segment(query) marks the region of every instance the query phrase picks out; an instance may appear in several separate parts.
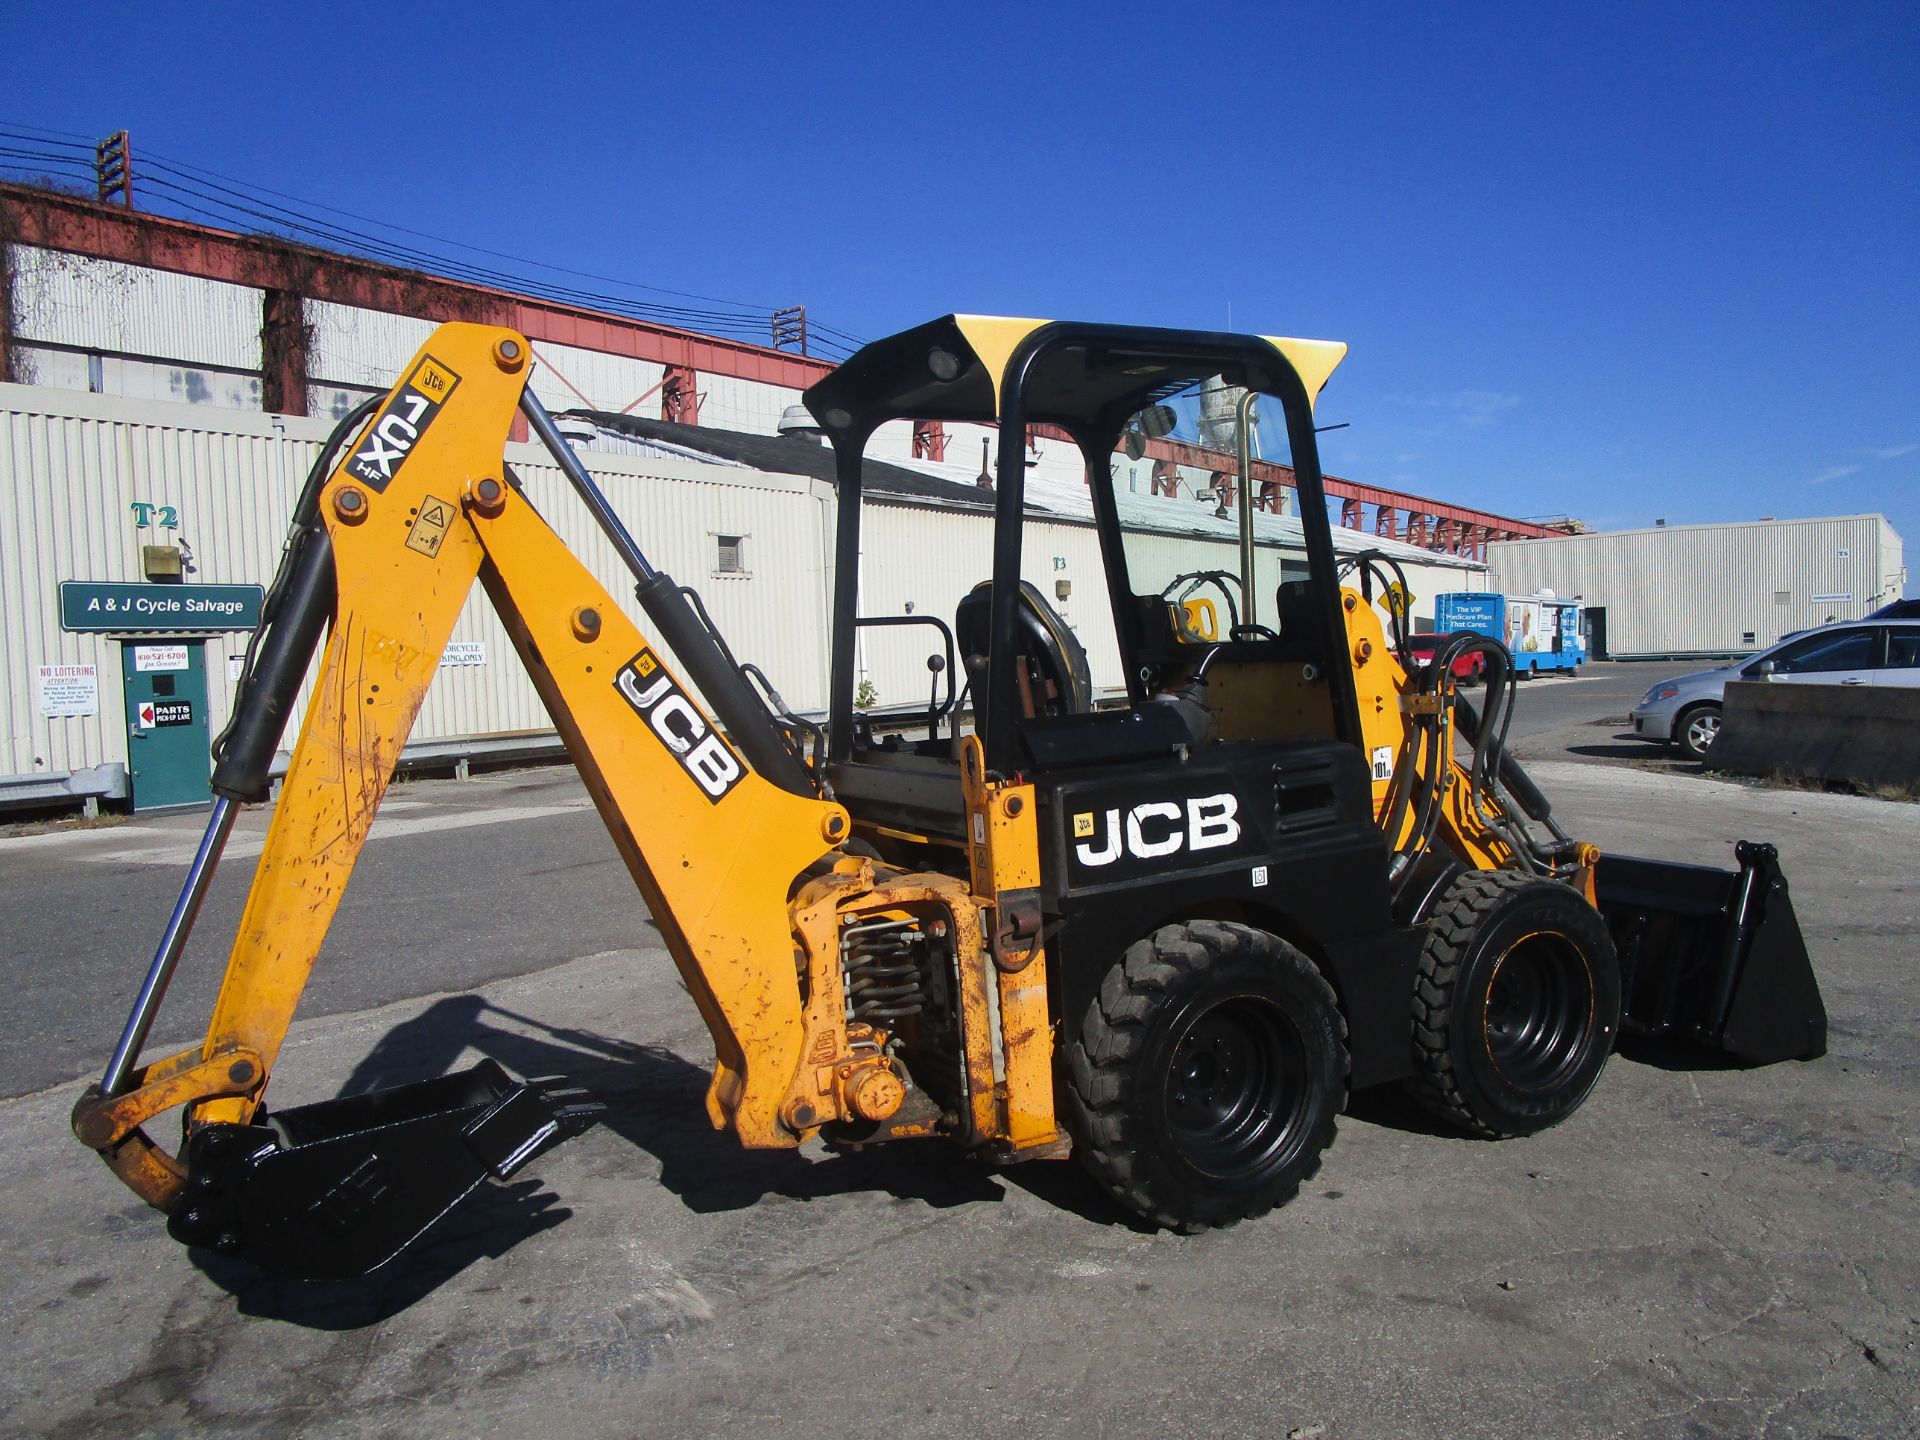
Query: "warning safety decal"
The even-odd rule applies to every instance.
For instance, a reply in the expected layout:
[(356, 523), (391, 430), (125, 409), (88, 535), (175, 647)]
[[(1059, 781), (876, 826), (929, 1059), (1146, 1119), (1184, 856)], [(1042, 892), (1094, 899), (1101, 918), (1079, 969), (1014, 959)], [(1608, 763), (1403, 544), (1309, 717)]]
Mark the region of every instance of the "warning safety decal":
[(424, 498), (405, 542), (406, 547), (430, 558), (436, 555), (457, 512), (452, 503), (429, 495)]

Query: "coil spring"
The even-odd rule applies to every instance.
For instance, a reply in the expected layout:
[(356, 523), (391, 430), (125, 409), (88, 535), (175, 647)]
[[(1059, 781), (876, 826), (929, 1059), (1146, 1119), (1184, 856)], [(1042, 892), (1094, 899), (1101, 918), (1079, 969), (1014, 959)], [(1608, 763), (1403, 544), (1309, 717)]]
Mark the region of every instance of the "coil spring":
[(842, 956), (851, 1013), (855, 1019), (869, 1022), (894, 1021), (919, 1014), (927, 1005), (926, 974), (926, 938), (917, 919), (856, 922), (842, 932)]

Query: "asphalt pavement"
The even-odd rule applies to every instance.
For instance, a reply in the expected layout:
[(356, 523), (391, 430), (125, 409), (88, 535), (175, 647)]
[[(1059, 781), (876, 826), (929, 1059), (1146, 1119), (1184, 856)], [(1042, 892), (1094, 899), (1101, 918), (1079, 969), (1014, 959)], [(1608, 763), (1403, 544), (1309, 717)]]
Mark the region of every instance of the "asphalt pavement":
[[(700, 1104), (712, 1047), (575, 778), (560, 769), (397, 788), (352, 885), (274, 1079), (281, 1105), (427, 1076), (490, 1054), (520, 1073), (573, 1075), (609, 1101), (608, 1120), (438, 1226), (420, 1247), (367, 1281), (323, 1288), (277, 1283), (182, 1250), (68, 1133), (65, 1113), (110, 1046), (198, 831), (192, 816), (0, 841), (0, 967), (12, 994), (0, 1142), (17, 1178), (0, 1213), (0, 1313), (13, 1337), (0, 1366), (0, 1434), (87, 1436), (815, 1435), (932, 1436), (1909, 1436), (1919, 1432), (1920, 1043), (1912, 1032), (1920, 806), (1700, 779), (1653, 749), (1595, 755), (1658, 667), (1615, 667), (1524, 687), (1513, 738), (1568, 828), (1613, 850), (1725, 864), (1738, 837), (1777, 841), (1829, 1007), (1831, 1052), (1823, 1061), (1748, 1069), (1669, 1049), (1622, 1053), (1576, 1117), (1539, 1137), (1493, 1144), (1445, 1134), (1390, 1093), (1357, 1096), (1321, 1172), (1295, 1203), (1263, 1220), (1195, 1238), (1147, 1231), (1106, 1203), (1067, 1160), (994, 1171), (931, 1141), (847, 1155), (748, 1152), (707, 1128)], [(249, 867), (233, 855), (154, 1043), (184, 1042), (203, 1023)]]

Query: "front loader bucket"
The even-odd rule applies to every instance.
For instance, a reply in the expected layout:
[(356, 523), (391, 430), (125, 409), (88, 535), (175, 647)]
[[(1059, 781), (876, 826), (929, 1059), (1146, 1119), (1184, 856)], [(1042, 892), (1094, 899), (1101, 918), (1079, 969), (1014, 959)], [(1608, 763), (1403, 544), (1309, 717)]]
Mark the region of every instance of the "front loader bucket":
[(1738, 871), (1603, 854), (1596, 873), (1598, 905), (1611, 930), (1620, 959), (1624, 1005), (1622, 1030), (1647, 1036), (1679, 1036), (1751, 1063), (1817, 1058), (1826, 1052), (1826, 1013), (1774, 846), (1744, 841), (1735, 846)]
[(167, 1224), (179, 1241), (249, 1261), (268, 1273), (306, 1280), (339, 1280), (363, 1274), (388, 1261), (487, 1178), (504, 1180), (535, 1156), (595, 1123), (605, 1107), (550, 1082), (518, 1083), (490, 1059), (471, 1069), (441, 1078), (265, 1115), (251, 1125), (213, 1124), (196, 1129), (185, 1146), (188, 1183)]

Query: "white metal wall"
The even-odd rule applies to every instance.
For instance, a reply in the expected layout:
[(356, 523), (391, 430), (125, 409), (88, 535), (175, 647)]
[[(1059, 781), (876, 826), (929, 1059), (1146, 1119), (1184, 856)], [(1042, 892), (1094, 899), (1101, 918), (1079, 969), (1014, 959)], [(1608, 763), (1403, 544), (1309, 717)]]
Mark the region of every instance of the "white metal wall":
[(1682, 526), (1494, 543), (1489, 551), (1490, 589), (1518, 595), (1549, 587), (1559, 595), (1580, 597), (1588, 607), (1604, 607), (1608, 651), (1615, 657), (1741, 654), (1769, 644), (1788, 633), (1834, 620), (1857, 618), (1900, 595), (1906, 581), (1902, 541), (1882, 515), (1865, 515), (1718, 525)]
[(312, 333), (308, 354), (309, 382), (382, 390), (387, 389), (436, 327), (435, 322), (359, 307), (309, 299), (303, 308)]
[[(291, 497), (316, 447), (318, 422), (276, 421), (263, 414), (141, 402), (21, 386), (0, 386), (0, 717), (4, 717), (6, 748), (0, 755), (0, 774), (60, 773), (127, 758), (118, 644), (101, 636), (61, 632), (56, 587), (64, 580), (134, 581), (141, 578), (140, 545), (185, 539), (194, 553), (199, 582), (247, 583), (261, 580), (286, 526)], [(31, 682), (37, 664), (95, 664), (100, 710), (87, 718), (41, 718)], [(210, 639), (206, 651), (213, 727), (225, 724), (227, 655), (242, 653), (245, 636)], [(177, 507), (180, 531), (137, 530), (131, 508), (135, 500)]]
[[(778, 422), (785, 409), (800, 402), (800, 390), (734, 377), (701, 372), (698, 378), (700, 397), (700, 423), (705, 426), (759, 435), (778, 434)], [(659, 414), (657, 407), (649, 413)]]
[(655, 416), (660, 414), (659, 388), (666, 369), (660, 363), (603, 353), (543, 340), (532, 344), (536, 365), (531, 383), (536, 394), (551, 411), (581, 408)]
[(257, 371), (261, 364), (262, 291), (251, 287), (23, 245), (12, 246), (16, 335), (19, 340)]
[[(944, 427), (946, 438), (945, 460), (940, 468), (921, 466), (962, 483), (969, 483), (981, 473), (983, 457), (982, 442), (986, 440), (985, 463), (989, 472), (997, 471), (997, 427), (949, 421)], [(1084, 465), (1077, 447), (1063, 440), (1043, 437), (1029, 454), (1029, 478), (1056, 480), (1078, 484), (1084, 482)], [(910, 421), (892, 421), (877, 428), (864, 451), (869, 459), (898, 464), (913, 464), (912, 439), (914, 427)]]
[[(880, 501), (869, 505), (862, 519), (861, 615), (934, 615), (951, 626), (960, 598), (991, 573), (991, 516)], [(1023, 536), (1022, 573), (1062, 615), (1086, 649), (1097, 690), (1121, 690), (1125, 684), (1096, 532), (1089, 523), (1030, 518)], [(1126, 540), (1129, 577), (1137, 593), (1153, 593), (1181, 574), (1202, 570), (1239, 571), (1239, 549), (1234, 536), (1130, 532)], [(882, 706), (919, 702), (929, 693), (926, 657), (940, 648), (931, 628), (865, 629), (861, 642), (861, 675), (872, 683)], [(1415, 598), (1415, 617), (1431, 620), (1435, 593), (1477, 587), (1485, 578), (1477, 563), (1435, 556), (1430, 563), (1402, 562)], [(1304, 559), (1304, 548), (1262, 543), (1255, 549), (1262, 622), (1272, 623), (1275, 593), (1282, 579), (1282, 559)], [(1062, 581), (1069, 593), (1058, 597)]]
[[(991, 514), (938, 510), (878, 501), (867, 505), (862, 516), (860, 612), (864, 617), (911, 614), (938, 618), (951, 628), (960, 599), (991, 574), (992, 526)], [(1096, 533), (1088, 526), (1030, 520), (1024, 534), (1022, 573), (1060, 612), (1088, 652), (1096, 688), (1124, 687)], [(860, 644), (861, 676), (873, 685), (877, 703), (887, 706), (925, 701), (931, 685), (925, 659), (942, 648), (932, 628), (863, 629)], [(1060, 581), (1071, 586), (1067, 599), (1055, 598)]]
[[(118, 641), (60, 631), (56, 589), (61, 580), (138, 581), (141, 544), (185, 539), (202, 582), (266, 584), (275, 568), (294, 496), (330, 428), (324, 421), (15, 386), (0, 387), (0, 716), (6, 724), (0, 775), (67, 773), (127, 758)], [(699, 589), (739, 659), (758, 663), (797, 709), (826, 708), (832, 517), (832, 493), (819, 481), (675, 459), (599, 453), (591, 467), (655, 565)], [(950, 624), (961, 597), (991, 571), (991, 516), (876, 502), (866, 520), (861, 566), (862, 614), (936, 616)], [(414, 735), (431, 740), (545, 731), (549, 721), (484, 598), (475, 596), (452, 637), (484, 646), (485, 664), (442, 667)], [(1059, 609), (1087, 648), (1099, 687), (1123, 685), (1095, 531), (1082, 520), (1031, 521), (1026, 535), (1024, 573)], [(538, 446), (509, 446), (508, 457), (549, 520), (625, 608), (633, 605), (615, 557)], [(865, 670), (882, 704), (915, 703), (928, 692), (927, 656), (939, 648), (931, 630), (867, 631), (861, 646)], [(1236, 568), (1238, 548), (1224, 534), (1134, 536), (1130, 556), (1143, 588), (1197, 568)], [(35, 665), (94, 663), (99, 676), (99, 714), (71, 719), (40, 717), (31, 682)], [(217, 733), (229, 714), (228, 657), (241, 654), (245, 637), (231, 634), (207, 641), (211, 725)], [(135, 529), (135, 501), (177, 508), (179, 532)], [(1409, 575), (1417, 594), (1468, 583), (1460, 569), (1439, 565)], [(718, 536), (738, 538), (746, 573), (717, 572)], [(1278, 548), (1261, 546), (1259, 589), (1269, 597), (1280, 579)]]
[[(261, 404), (262, 289), (29, 246), (14, 246), (16, 333), (33, 384), (122, 396), (258, 410)], [(435, 327), (433, 321), (362, 307), (309, 299), (305, 314), (313, 333), (309, 354), (310, 404), (317, 414), (342, 415), (360, 394), (386, 388)], [(658, 415), (662, 364), (541, 340), (532, 388), (550, 409), (589, 408)], [(800, 398), (794, 389), (702, 372), (699, 378), (703, 424), (757, 434), (774, 435), (781, 412)]]
[[(57, 587), (62, 580), (137, 581), (141, 544), (184, 538), (192, 548), (199, 582), (267, 584), (275, 568), (293, 500), (330, 427), (323, 421), (141, 402), (22, 386), (0, 386), (0, 717), (6, 728), (0, 775), (63, 774), (127, 758), (118, 642), (103, 636), (66, 634), (59, 627)], [(740, 658), (757, 662), (797, 707), (824, 708), (831, 495), (820, 482), (676, 460), (601, 454), (592, 460), (596, 475), (656, 566), (697, 587)], [(485, 644), (485, 665), (443, 667), (427, 698), (414, 738), (428, 740), (546, 730), (550, 724), (483, 595), (476, 591), (453, 637)], [(549, 521), (630, 614), (635, 604), (611, 551), (539, 446), (515, 445), (506, 454)], [(31, 677), (42, 664), (95, 664), (99, 681), (99, 712), (90, 718), (45, 718), (38, 713)], [(226, 657), (243, 653), (244, 635), (207, 641), (210, 723), (217, 734), (229, 715)], [(177, 507), (182, 527), (176, 536), (133, 527), (135, 500)], [(718, 533), (742, 537), (748, 574), (715, 575)]]

